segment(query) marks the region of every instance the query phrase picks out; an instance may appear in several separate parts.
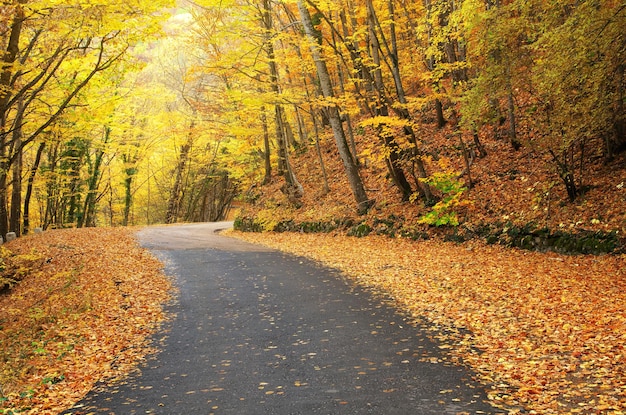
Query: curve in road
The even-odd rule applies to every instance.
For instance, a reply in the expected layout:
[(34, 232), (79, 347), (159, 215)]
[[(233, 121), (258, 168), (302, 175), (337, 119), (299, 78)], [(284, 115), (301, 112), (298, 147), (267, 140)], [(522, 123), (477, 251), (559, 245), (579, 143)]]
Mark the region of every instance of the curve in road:
[(447, 362), (442, 350), (426, 336), (424, 328), (412, 326), (380, 299), (345, 280), (340, 273), (303, 258), (288, 255), (217, 234), (217, 230), (228, 228), (230, 223), (149, 227), (138, 234), (141, 244), (163, 260), (180, 291), (176, 302), (167, 308), (174, 316), (160, 335), (154, 337), (161, 351), (123, 383), (99, 386), (66, 414), (233, 414), (242, 415), (273, 414), (349, 414), (420, 415), (495, 414), (500, 412), (487, 404), (483, 388), (472, 380), (471, 374), (464, 368)]

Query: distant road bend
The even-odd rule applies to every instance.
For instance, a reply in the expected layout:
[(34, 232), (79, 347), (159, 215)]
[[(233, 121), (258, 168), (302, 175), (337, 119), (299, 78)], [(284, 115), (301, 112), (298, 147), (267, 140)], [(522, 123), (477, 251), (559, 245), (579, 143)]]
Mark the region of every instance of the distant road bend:
[(288, 255), (217, 234), (218, 230), (229, 228), (231, 223), (216, 223), (150, 227), (139, 232), (139, 241), (166, 264), (166, 272), (173, 276), (180, 291), (176, 302), (167, 309), (175, 316), (154, 339), (160, 351), (123, 383), (99, 386), (66, 414), (158, 414), (162, 415), (219, 414), (253, 415), (268, 414), (343, 414), (420, 415), (495, 414), (500, 412), (487, 404), (483, 388), (471, 380), (471, 375), (465, 368), (443, 363), (442, 351), (417, 327), (405, 324), (401, 315), (365, 291), (344, 280), (340, 273), (303, 258)]

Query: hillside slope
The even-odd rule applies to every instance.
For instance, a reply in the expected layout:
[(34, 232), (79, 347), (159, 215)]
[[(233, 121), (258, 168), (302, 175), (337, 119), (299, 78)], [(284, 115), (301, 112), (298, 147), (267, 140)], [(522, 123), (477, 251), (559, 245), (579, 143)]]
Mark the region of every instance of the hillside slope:
[[(296, 201), (289, 199), (284, 192), (284, 180), (275, 176), (271, 184), (252, 188), (246, 197), (249, 202), (240, 214), (240, 219), (254, 220), (260, 229), (281, 230), (291, 221), (295, 230), (302, 230), (302, 224), (335, 222), (348, 228), (364, 222), (373, 232), (416, 237), (430, 235), (452, 234), (454, 239), (463, 239), (472, 236), (491, 237), (503, 242), (502, 231), (519, 226), (520, 232), (541, 230), (544, 234), (592, 232), (613, 233), (610, 250), (623, 243), (622, 237), (626, 232), (626, 152), (608, 162), (599, 154), (587, 156), (579, 174), (582, 181), (577, 184), (583, 193), (573, 202), (569, 201), (565, 187), (548, 155), (533, 150), (526, 146), (517, 151), (491, 131), (479, 138), (488, 154), (484, 158), (474, 157), (470, 170), (473, 186), (461, 193), (461, 203), (451, 209), (457, 216), (460, 223), (459, 227), (435, 227), (419, 223), (421, 218), (433, 209), (420, 201), (404, 202), (389, 177), (383, 160), (377, 160), (369, 156), (368, 146), (375, 146), (376, 139), (365, 131), (356, 138), (361, 165), (360, 172), (370, 197), (376, 202), (367, 215), (359, 217), (338, 155), (331, 137), (322, 138), (321, 149), (330, 189), (329, 193), (324, 193), (322, 170), (314, 144), (297, 150), (290, 157), (294, 171), (304, 190), (303, 196)], [(457, 136), (450, 125), (439, 130), (427, 123), (419, 132), (419, 136), (429, 138), (421, 142), (429, 174), (438, 173), (447, 174), (467, 188), (468, 175), (459, 176), (464, 170), (464, 161)], [(463, 137), (465, 144), (476, 153), (470, 146), (473, 137)], [(446, 196), (435, 188), (435, 192), (439, 197)]]

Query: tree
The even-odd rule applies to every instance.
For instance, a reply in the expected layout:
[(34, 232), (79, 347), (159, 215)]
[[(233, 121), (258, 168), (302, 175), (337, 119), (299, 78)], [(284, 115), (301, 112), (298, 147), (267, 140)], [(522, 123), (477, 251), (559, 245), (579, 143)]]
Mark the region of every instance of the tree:
[[(88, 5), (72, 2), (61, 5), (38, 1), (18, 0), (2, 7), (13, 17), (7, 31), (8, 37), (2, 39), (6, 52), (1, 56), (2, 68), (0, 76), (0, 234), (4, 236), (10, 228), (19, 233), (21, 201), (19, 195), (21, 191), (21, 159), (25, 149), (58, 120), (65, 111), (75, 102), (82, 90), (99, 74), (111, 68), (120, 61), (128, 49), (128, 45), (138, 40), (137, 34), (148, 35), (156, 29), (151, 24), (158, 16), (157, 12), (171, 2), (158, 0), (148, 5), (136, 0), (131, 0), (126, 8), (120, 9), (108, 2)], [(12, 166), (12, 204), (7, 198), (10, 182), (7, 177)], [(133, 24), (124, 26), (120, 23), (129, 18)]]
[[(505, 2), (468, 1), (464, 3), (465, 29), (474, 76), (463, 100), (462, 112), (465, 124), (473, 129), (498, 120), (508, 120), (509, 138), (514, 148), (519, 148), (524, 142), (539, 153), (544, 155), (564, 185), (569, 199), (573, 201), (579, 195), (583, 180), (585, 162), (599, 150), (609, 159), (626, 145), (624, 98), (624, 79), (625, 67), (623, 60), (626, 44), (624, 33), (625, 5), (611, 1), (587, 2), (569, 1), (562, 3), (514, 0)], [(507, 116), (503, 118), (498, 110), (502, 104), (507, 110)]]
[[(626, 51), (626, 36), (624, 32), (626, 17), (626, 5), (608, 1), (595, 2), (585, 2), (580, 4), (572, 2), (563, 10), (546, 8), (541, 26), (543, 33), (533, 45), (535, 60), (532, 73), (536, 91), (534, 95), (538, 111), (533, 112), (538, 139), (533, 144), (549, 153), (570, 199), (574, 200), (579, 194), (585, 172), (584, 165), (586, 156), (594, 153), (594, 148), (601, 151), (607, 161), (626, 147), (626, 114), (624, 102), (626, 86), (626, 66), (623, 58)], [(577, 48), (562, 48), (569, 44), (576, 44)]]
[(290, 162), (289, 161), (289, 148), (286, 135), (289, 125), (285, 118), (283, 106), (279, 101), (280, 90), (278, 72), (273, 43), (273, 24), (270, 0), (263, 0), (263, 7), (261, 11), (261, 20), (265, 32), (264, 41), (264, 48), (267, 55), (271, 90), (276, 96), (277, 101), (274, 106), (275, 114), (276, 137), (278, 142), (279, 168), (285, 178), (287, 189), (287, 194), (292, 198), (298, 198), (302, 196), (303, 189), (296, 177)]
[(79, 228), (84, 226), (95, 227), (96, 223), (96, 204), (98, 187), (102, 172), (102, 167), (104, 156), (106, 151), (106, 147), (109, 143), (111, 132), (111, 128), (106, 125), (103, 129), (103, 136), (101, 145), (96, 148), (93, 162), (90, 157), (87, 160), (89, 168), (89, 176), (87, 180), (87, 194), (85, 195), (84, 202), (81, 214), (78, 219), (77, 226)]
[[(336, 104), (329, 103), (327, 110), (329, 119), (337, 147), (355, 200), (357, 204), (357, 210), (360, 214), (364, 214), (371, 207), (372, 203), (368, 198), (357, 168), (355, 160), (349, 149), (338, 108)], [(310, 48), (317, 72), (318, 79), (325, 98), (330, 99), (334, 98), (334, 93), (328, 69), (325, 62), (322, 57), (320, 48), (317, 42), (315, 29), (312, 22), (310, 12), (304, 4), (303, 0), (298, 0), (297, 4), (304, 30), (309, 40)]]

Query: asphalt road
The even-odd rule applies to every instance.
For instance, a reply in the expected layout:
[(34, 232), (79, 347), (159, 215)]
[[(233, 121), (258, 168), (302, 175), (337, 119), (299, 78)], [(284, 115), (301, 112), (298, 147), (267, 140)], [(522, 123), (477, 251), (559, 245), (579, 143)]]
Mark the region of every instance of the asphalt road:
[(99, 386), (67, 414), (203, 414), (235, 414), (239, 415), (274, 414), (438, 414), (495, 414), (499, 412), (486, 404), (484, 390), (471, 380), (471, 374), (464, 368), (445, 363), (446, 357), (438, 346), (427, 338), (423, 329), (406, 324), (403, 317), (374, 296), (343, 279), (340, 273), (305, 259), (288, 255), (215, 234), (215, 230), (228, 228), (229, 222), (146, 228), (139, 233), (140, 242), (166, 263), (166, 272), (173, 276), (180, 292), (176, 302), (168, 310), (176, 315), (155, 338), (161, 351), (123, 383)]

